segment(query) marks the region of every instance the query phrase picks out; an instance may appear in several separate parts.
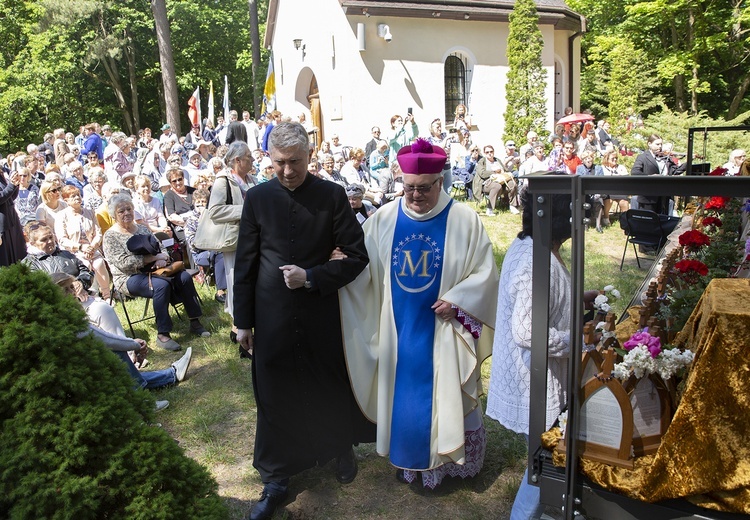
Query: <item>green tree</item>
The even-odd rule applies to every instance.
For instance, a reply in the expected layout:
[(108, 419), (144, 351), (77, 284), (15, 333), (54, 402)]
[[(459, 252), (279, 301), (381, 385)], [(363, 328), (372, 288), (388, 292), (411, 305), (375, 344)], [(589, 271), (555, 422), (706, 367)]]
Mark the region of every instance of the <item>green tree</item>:
[[(721, 2), (702, 0), (633, 0), (617, 3), (603, 3), (598, 0), (568, 0), (569, 5), (588, 19), (588, 33), (583, 37), (582, 50), (584, 63), (582, 100), (596, 110), (601, 103), (600, 95), (603, 89), (597, 81), (597, 72), (588, 68), (597, 61), (611, 65), (622, 58), (616, 54), (620, 49), (616, 46), (610, 46), (611, 53), (603, 52), (598, 43), (600, 37), (606, 36), (631, 42), (637, 52), (646, 53), (641, 62), (635, 62), (632, 75), (647, 81), (649, 85), (640, 85), (639, 90), (650, 92), (653, 99), (663, 99), (669, 108), (678, 112), (689, 111), (694, 114), (704, 110), (713, 117), (723, 116), (732, 120), (742, 111), (750, 109), (750, 100), (746, 95), (750, 82), (750, 69), (746, 66), (750, 57), (750, 8), (745, 0), (732, 0)], [(636, 110), (645, 115), (655, 108), (639, 106)], [(659, 84), (651, 82), (655, 77)], [(645, 99), (640, 92), (638, 98)]]
[(65, 296), (43, 271), (30, 272), (26, 265), (17, 264), (0, 270), (0, 399), (0, 508), (3, 518), (98, 519), (170, 518), (223, 519), (227, 513), (217, 493), (217, 485), (206, 469), (185, 455), (166, 431), (154, 425), (154, 399), (147, 391), (134, 389), (133, 381), (122, 361), (91, 336), (82, 334), (87, 328), (85, 313), (73, 297)]
[[(0, 20), (8, 36), (0, 50), (0, 144), (3, 152), (21, 150), (30, 142), (39, 142), (43, 134), (58, 126), (75, 131), (81, 123), (95, 121), (134, 133), (142, 126), (159, 127), (167, 119), (165, 97), (154, 19), (149, 3), (141, 0), (42, 0), (7, 0), (0, 3)], [(202, 87), (204, 107), (209, 79), (221, 86), (225, 73), (230, 79), (232, 107), (252, 109), (254, 93), (262, 89), (263, 77), (258, 78), (259, 85), (254, 85), (251, 72), (253, 65), (264, 71), (268, 53), (256, 60), (250, 51), (250, 18), (247, 0), (194, 0), (190, 2), (171, 1), (166, 4), (173, 48), (180, 50), (172, 55), (177, 89), (173, 96), (177, 119), (184, 127), (187, 122), (186, 101), (197, 85)], [(265, 19), (268, 0), (257, 0), (258, 17)], [(260, 38), (265, 26), (259, 25)]]
[(538, 24), (538, 16), (534, 0), (517, 0), (509, 17), (509, 34), (507, 44), (508, 71), (505, 96), (507, 105), (504, 117), (505, 122), (503, 139), (512, 139), (525, 142), (525, 134), (532, 129), (541, 135), (546, 127), (546, 75), (542, 65), (541, 54), (543, 46), (543, 39)]
[(653, 93), (659, 89), (658, 79), (653, 76), (641, 76), (632, 72), (650, 61), (644, 50), (636, 48), (630, 40), (619, 36), (599, 35), (589, 48), (586, 72), (582, 82), (585, 93), (582, 97), (583, 104), (600, 116), (609, 119), (612, 124), (620, 127), (615, 129), (616, 135), (622, 135), (627, 117), (637, 112), (651, 111), (661, 103), (661, 97)]

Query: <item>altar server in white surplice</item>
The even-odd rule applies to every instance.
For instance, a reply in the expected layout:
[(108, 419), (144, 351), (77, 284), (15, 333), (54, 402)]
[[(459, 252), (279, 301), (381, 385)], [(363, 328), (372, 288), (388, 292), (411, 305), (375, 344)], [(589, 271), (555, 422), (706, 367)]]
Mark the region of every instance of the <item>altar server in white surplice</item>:
[(455, 203), (442, 189), (442, 169), (447, 156), (443, 150), (421, 139), (399, 151), (397, 158), (403, 172), (404, 197), (384, 206), (364, 223), (365, 240), (370, 263), (355, 281), (340, 290), (346, 353), (350, 376), (357, 400), (369, 419), (377, 422), (377, 452), (389, 458), (401, 482), (413, 482), (420, 474), (424, 485), (434, 489), (445, 475), (472, 477), (482, 468), (486, 442), (479, 397), (482, 393), (480, 367), (491, 352), (498, 277), (490, 241), (475, 211), (463, 204)]

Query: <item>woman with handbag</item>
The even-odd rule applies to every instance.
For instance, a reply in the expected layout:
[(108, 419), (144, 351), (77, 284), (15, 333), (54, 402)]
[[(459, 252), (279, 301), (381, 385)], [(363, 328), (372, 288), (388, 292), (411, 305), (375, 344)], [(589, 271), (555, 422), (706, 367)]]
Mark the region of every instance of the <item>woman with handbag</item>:
[[(224, 158), (227, 168), (218, 173), (213, 185), (207, 210), (201, 220), (196, 237), (196, 246), (202, 249), (210, 249), (219, 250), (224, 253), (224, 263), (227, 280), (225, 311), (233, 317), (233, 292), (235, 257), (239, 230), (239, 224), (246, 192), (257, 185), (257, 181), (253, 174), (255, 170), (251, 151), (245, 142), (235, 141), (229, 145), (227, 153)], [(225, 237), (222, 244), (205, 244), (208, 235)], [(236, 329), (234, 325), (230, 336), (231, 342), (236, 342)], [(211, 233), (205, 232), (210, 228), (221, 228)], [(213, 245), (213, 247), (203, 247), (207, 245)]]
[(126, 194), (117, 194), (108, 200), (108, 209), (114, 220), (114, 225), (104, 234), (103, 247), (105, 257), (111, 268), (115, 288), (129, 295), (152, 298), (157, 330), (157, 345), (168, 350), (180, 350), (181, 346), (170, 335), (173, 325), (169, 312), (170, 302), (174, 299), (183, 303), (186, 312), (190, 320), (190, 331), (197, 336), (206, 337), (211, 335), (199, 321), (202, 311), (192, 278), (185, 270), (173, 272), (168, 276), (157, 275), (156, 272), (144, 272), (144, 268), (148, 266), (157, 270), (167, 267), (169, 257), (162, 246), (160, 251), (146, 254), (135, 252), (128, 242), (134, 237), (140, 235), (145, 238), (144, 242), (154, 242), (153, 235), (147, 227), (136, 224), (132, 199)]

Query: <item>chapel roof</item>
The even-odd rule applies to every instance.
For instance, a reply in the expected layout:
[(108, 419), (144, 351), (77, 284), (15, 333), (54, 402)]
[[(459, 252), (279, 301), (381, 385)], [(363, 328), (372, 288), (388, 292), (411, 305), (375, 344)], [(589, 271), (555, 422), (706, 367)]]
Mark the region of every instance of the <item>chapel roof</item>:
[[(393, 16), (411, 18), (423, 18), (507, 22), (514, 5), (515, 0), (342, 0), (337, 0), (347, 16)], [(552, 24), (556, 29), (577, 32), (585, 32), (585, 18), (568, 7), (564, 0), (535, 0), (540, 24)], [(279, 0), (270, 0), (269, 4), (265, 44), (270, 45), (277, 21), (276, 17)]]

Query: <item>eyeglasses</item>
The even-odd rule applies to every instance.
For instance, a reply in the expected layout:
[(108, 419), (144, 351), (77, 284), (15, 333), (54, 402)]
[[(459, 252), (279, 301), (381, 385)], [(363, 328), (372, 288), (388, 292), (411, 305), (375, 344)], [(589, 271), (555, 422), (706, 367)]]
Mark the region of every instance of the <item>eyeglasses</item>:
[(437, 178), (430, 184), (426, 186), (416, 186), (404, 184), (403, 187), (405, 193), (412, 193), (416, 191), (421, 194), (425, 194), (429, 192), (438, 181), (441, 178)]
[(487, 154), (494, 153), (494, 150), (492, 149), (487, 149), (483, 151), (485, 152), (483, 153)]
[(47, 190), (51, 193), (58, 193), (60, 192), (60, 188), (53, 188), (49, 190)]
[(175, 184), (179, 183), (184, 182), (184, 178), (177, 178), (170, 181), (173, 184)]

